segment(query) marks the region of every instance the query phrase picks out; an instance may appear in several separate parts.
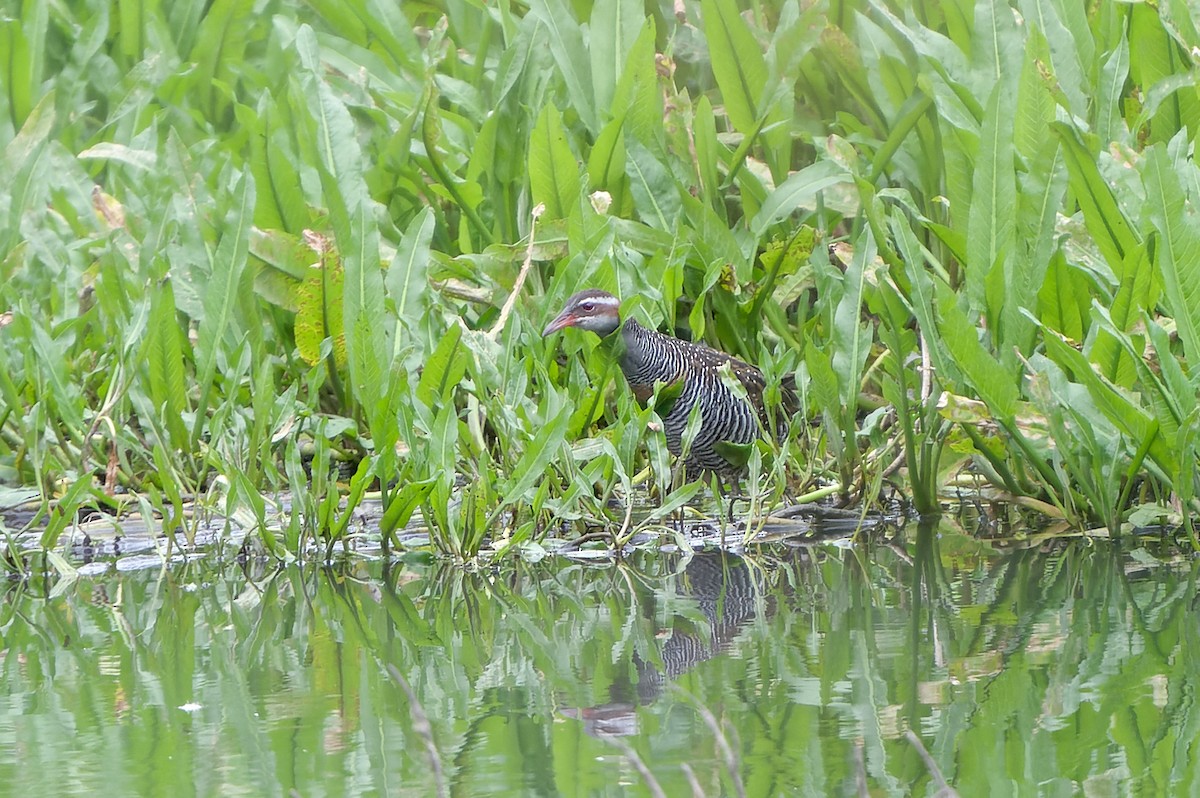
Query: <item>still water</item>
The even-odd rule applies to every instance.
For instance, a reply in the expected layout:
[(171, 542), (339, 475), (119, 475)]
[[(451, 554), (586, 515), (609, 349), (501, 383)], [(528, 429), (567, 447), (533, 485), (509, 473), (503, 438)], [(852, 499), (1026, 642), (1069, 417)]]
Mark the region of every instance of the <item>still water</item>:
[(620, 564), (554, 558), (481, 570), (354, 559), (338, 568), (244, 566), (208, 557), (162, 569), (118, 567), (68, 583), (40, 578), (6, 584), (0, 615), (0, 793), (9, 795), (332, 796), (641, 796), (934, 795), (939, 784), (906, 732), (913, 730), (944, 777), (962, 796), (1191, 794), (1200, 784), (1200, 710), (1196, 702), (1200, 649), (1196, 560), (1160, 551), (1145, 541), (1000, 543), (976, 540), (943, 523), (942, 528), (906, 529), (887, 542), (768, 547), (734, 555), (641, 553)]

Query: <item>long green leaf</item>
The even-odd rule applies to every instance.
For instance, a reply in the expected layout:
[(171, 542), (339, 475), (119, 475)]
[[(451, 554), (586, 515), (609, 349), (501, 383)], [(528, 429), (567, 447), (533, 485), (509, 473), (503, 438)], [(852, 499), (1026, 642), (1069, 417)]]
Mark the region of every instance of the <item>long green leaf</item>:
[[(426, 274), (430, 257), (430, 246), (435, 227), (435, 217), (431, 208), (425, 207), (410, 223), (404, 234), (388, 269), (385, 280), (388, 295), (394, 304), (397, 318), (414, 324), (424, 313), (427, 286)], [(398, 334), (394, 343), (397, 349), (402, 345)]]
[(501, 506), (509, 506), (522, 500), (526, 492), (540, 479), (544, 477), (546, 469), (550, 462), (559, 455), (571, 417), (568, 412), (558, 412), (550, 422), (540, 427), (513, 468), (508, 484), (501, 491), (502, 498)]
[(415, 394), (420, 408), (430, 408), (439, 402), (446, 402), (449, 394), (462, 379), (468, 367), (466, 350), (462, 343), (462, 328), (456, 324), (451, 324), (425, 363)]
[(988, 102), (981, 131), (980, 147), (973, 181), (967, 240), (967, 280), (968, 294), (974, 308), (989, 311), (989, 318), (998, 318), (997, 308), (990, 307), (986, 300), (986, 288), (988, 275), (994, 267), (1003, 266), (1003, 260), (1012, 254), (1016, 208), (1013, 136), (1013, 103), (1011, 97), (998, 82)]
[(1100, 252), (1119, 280), (1124, 258), (1138, 245), (1140, 238), (1121, 209), (1112, 189), (1100, 173), (1094, 155), (1086, 148), (1076, 129), (1062, 122), (1056, 122), (1050, 127), (1063, 143), (1068, 169), (1071, 190), (1082, 211), (1085, 224)]
[(599, 131), (598, 117), (592, 99), (590, 65), (580, 26), (570, 8), (563, 0), (532, 0), (529, 5), (530, 11), (549, 31), (550, 50), (566, 85), (575, 108), (587, 128), (593, 135)]
[(831, 160), (820, 160), (794, 173), (767, 196), (766, 200), (754, 216), (750, 224), (751, 231), (757, 236), (761, 237), (768, 227), (784, 218), (794, 211), (810, 203), (814, 204), (820, 191), (838, 183), (848, 181), (850, 177), (843, 165)]
[(1164, 436), (1156, 436), (1158, 425), (1154, 418), (1100, 379), (1084, 356), (1056, 333), (1046, 329), (1044, 337), (1048, 355), (1086, 387), (1096, 405), (1107, 418), (1130, 438), (1136, 447), (1152, 437), (1156, 438), (1150, 446), (1150, 455), (1168, 474), (1173, 469), (1175, 458), (1167, 445), (1177, 424), (1172, 426), (1172, 433)]
[(1147, 212), (1160, 237), (1157, 249), (1159, 269), (1163, 279), (1165, 297), (1173, 315), (1187, 359), (1193, 366), (1192, 381), (1200, 383), (1200, 320), (1200, 224), (1190, 204), (1200, 198), (1185, 195), (1180, 178), (1181, 173), (1194, 173), (1196, 166), (1174, 146), (1184, 142), (1175, 140), (1170, 151), (1164, 145), (1156, 145), (1147, 152), (1142, 169), (1146, 192)]
[(872, 329), (861, 321), (865, 289), (870, 271), (878, 266), (875, 261), (877, 252), (873, 236), (868, 227), (856, 243), (854, 256), (844, 275), (843, 292), (834, 313), (831, 340), (832, 355), (831, 362), (838, 381), (840, 404), (852, 414), (851, 408), (856, 408), (862, 375), (873, 339)]
[(647, 148), (636, 141), (628, 141), (626, 169), (635, 205), (644, 221), (651, 226), (672, 233), (678, 229), (676, 225), (682, 206), (678, 184), (663, 163)]
[(714, 77), (720, 89), (726, 112), (734, 127), (740, 132), (748, 135), (758, 126), (760, 110), (755, 106), (763, 92), (768, 75), (767, 67), (759, 44), (741, 17), (735, 0), (702, 0), (701, 7)]
[(605, 111), (611, 107), (616, 85), (626, 68), (626, 59), (643, 26), (646, 17), (642, 0), (597, 0), (592, 9), (589, 27), (589, 47), (592, 82), (595, 100), (595, 108), (599, 111)]
[(1018, 383), (1021, 375), (1004, 368), (980, 343), (976, 327), (968, 321), (967, 317), (952, 300), (947, 302), (939, 302), (939, 331), (947, 353), (951, 356), (968, 383), (997, 419), (1010, 425), (1015, 418), (1019, 397)]
[(529, 175), (531, 195), (534, 203), (544, 203), (546, 208), (545, 219), (566, 219), (578, 200), (580, 181), (579, 168), (567, 140), (567, 133), (558, 110), (552, 103), (547, 103), (543, 108), (534, 127), (529, 147)]
[(242, 277), (248, 258), (248, 238), (252, 220), (255, 191), (252, 175), (244, 173), (232, 189), (234, 203), (226, 219), (220, 242), (210, 261), (210, 277), (202, 298), (203, 316), (200, 324), (196, 347), (197, 376), (200, 392), (192, 434), (193, 447), (197, 442), (206, 422), (210, 394), (213, 386), (218, 358), (221, 353), (223, 339), (234, 322), (234, 311), (239, 299)]
[(149, 373), (149, 393), (154, 406), (164, 420), (174, 447), (181, 450), (187, 446), (187, 434), (183, 421), (187, 392), (184, 380), (183, 354), (173, 289), (169, 278), (156, 289), (152, 289), (150, 318), (147, 333), (147, 345), (146, 363)]

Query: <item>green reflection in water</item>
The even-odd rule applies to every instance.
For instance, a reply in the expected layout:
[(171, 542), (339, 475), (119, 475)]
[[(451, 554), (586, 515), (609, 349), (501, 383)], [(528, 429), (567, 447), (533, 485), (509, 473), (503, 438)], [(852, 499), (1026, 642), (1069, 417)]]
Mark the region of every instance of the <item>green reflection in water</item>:
[(0, 609), (0, 782), (7, 794), (82, 795), (434, 795), (438, 789), (424, 739), (415, 729), (407, 697), (385, 666), (391, 663), (409, 681), (429, 720), (447, 795), (643, 795), (648, 784), (622, 750), (631, 749), (668, 796), (693, 794), (693, 779), (704, 795), (855, 795), (860, 779), (874, 795), (930, 795), (935, 785), (904, 731), (915, 730), (950, 783), (963, 795), (1183, 794), (1198, 780), (1196, 563), (1078, 542), (1005, 550), (952, 532), (913, 528), (891, 547), (774, 549), (745, 556), (640, 554), (621, 566), (552, 560), (472, 572), (447, 567), (403, 568), (359, 561), (340, 569), (243, 570), (201, 561), (167, 571), (116, 572), (58, 587), (37, 579), (7, 585)]

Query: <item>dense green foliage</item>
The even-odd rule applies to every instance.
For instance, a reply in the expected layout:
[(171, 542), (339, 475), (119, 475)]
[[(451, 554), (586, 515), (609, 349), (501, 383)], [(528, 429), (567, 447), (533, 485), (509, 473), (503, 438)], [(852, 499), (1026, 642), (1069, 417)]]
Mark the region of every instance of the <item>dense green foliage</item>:
[[(1121, 527), (1138, 507), (1146, 518), (1196, 508), (1197, 381), (1188, 364), (1200, 361), (1200, 223), (1192, 212), (1200, 171), (1189, 158), (1200, 117), (1192, 54), (1200, 38), (1185, 5), (1071, 2), (784, 2), (588, 0), (479, 3), (92, 0), (64, 5), (25, 0), (0, 22), (0, 142), (6, 179), (0, 192), (0, 482), (37, 491), (50, 544), (82, 506), (137, 507), (174, 528), (192, 496), (260, 529), (264, 546), (282, 555), (341, 538), (363, 492), (382, 489), (388, 531), (420, 512), (441, 549), (470, 556), (489, 535), (500, 548), (537, 538), (561, 521), (598, 523), (625, 536), (632, 518), (607, 505), (647, 463), (664, 512), (695, 496), (698, 485), (673, 488), (662, 440), (586, 335), (540, 340), (539, 329), (576, 287), (615, 289), (646, 323), (692, 336), (761, 364), (772, 386), (794, 373), (805, 405), (781, 451), (754, 453), (749, 492), (764, 504), (825, 484), (849, 501), (872, 502), (895, 465), (918, 510), (936, 509), (939, 491), (962, 474), (1079, 526)], [(337, 487), (338, 463), (350, 464), (348, 507)]]

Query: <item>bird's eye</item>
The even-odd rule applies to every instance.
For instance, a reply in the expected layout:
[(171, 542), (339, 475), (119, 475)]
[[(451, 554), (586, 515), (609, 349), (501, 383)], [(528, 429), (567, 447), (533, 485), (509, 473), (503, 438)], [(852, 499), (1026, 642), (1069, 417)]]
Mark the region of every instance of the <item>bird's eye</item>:
[(580, 309), (585, 312), (592, 312), (595, 308), (594, 302), (588, 301), (580, 304)]

